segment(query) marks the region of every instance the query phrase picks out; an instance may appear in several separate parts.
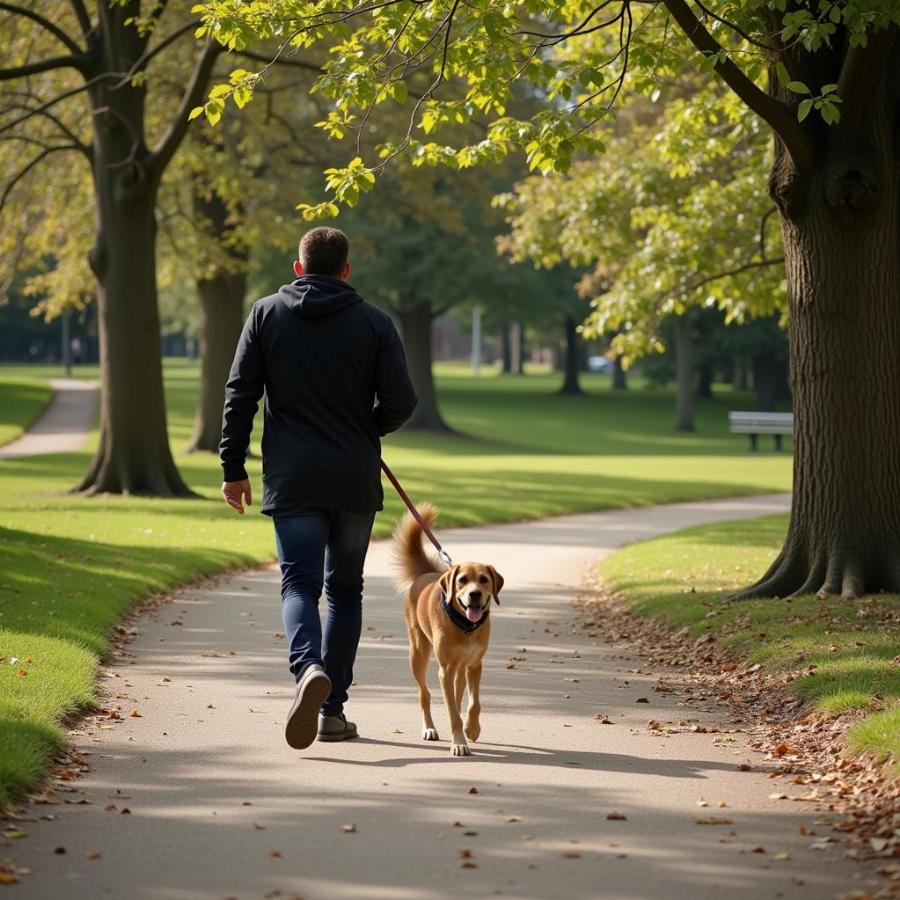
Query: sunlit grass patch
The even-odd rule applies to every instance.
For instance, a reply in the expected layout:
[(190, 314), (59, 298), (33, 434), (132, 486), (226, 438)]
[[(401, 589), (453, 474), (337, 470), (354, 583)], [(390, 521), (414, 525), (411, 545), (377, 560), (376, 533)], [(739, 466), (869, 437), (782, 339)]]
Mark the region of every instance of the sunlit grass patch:
[(45, 382), (33, 379), (22, 379), (16, 378), (7, 380), (0, 378), (0, 446), (18, 438), (40, 415), (51, 401), (54, 390)]
[[(622, 593), (624, 603), (640, 614), (663, 617), (675, 627), (688, 627), (693, 636), (711, 632), (726, 647), (771, 669), (799, 673), (790, 686), (795, 693), (814, 702), (819, 711), (832, 714), (855, 709), (867, 710), (900, 700), (900, 667), (894, 661), (900, 654), (900, 595), (879, 595), (851, 601), (835, 597), (820, 599), (814, 596), (724, 603), (724, 598), (762, 575), (777, 554), (787, 528), (787, 516), (775, 516), (692, 528), (621, 549), (603, 561), (599, 569), (609, 589)], [(900, 731), (885, 744), (885, 724), (866, 731), (865, 723), (876, 716), (870, 716), (854, 730), (853, 747), (874, 749), (898, 745)], [(883, 720), (898, 725), (900, 719), (888, 717)]]

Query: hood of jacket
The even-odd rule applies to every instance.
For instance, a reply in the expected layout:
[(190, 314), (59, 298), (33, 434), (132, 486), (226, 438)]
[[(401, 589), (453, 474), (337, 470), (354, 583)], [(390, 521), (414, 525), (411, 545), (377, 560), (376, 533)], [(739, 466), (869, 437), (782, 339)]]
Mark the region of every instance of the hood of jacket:
[(316, 274), (302, 276), (290, 284), (282, 286), (279, 291), (279, 297), (291, 310), (300, 315), (311, 317), (320, 317), (330, 315), (362, 301), (360, 295), (346, 282), (334, 277)]

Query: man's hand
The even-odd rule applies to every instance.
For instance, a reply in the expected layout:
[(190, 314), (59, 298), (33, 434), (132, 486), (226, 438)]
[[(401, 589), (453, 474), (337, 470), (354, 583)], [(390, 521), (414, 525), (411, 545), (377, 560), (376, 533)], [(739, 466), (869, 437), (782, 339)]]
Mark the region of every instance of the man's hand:
[(249, 479), (233, 482), (223, 482), (222, 487), (222, 493), (225, 500), (230, 506), (242, 515), (245, 511), (242, 501), (242, 497), (248, 506), (252, 505), (251, 486)]

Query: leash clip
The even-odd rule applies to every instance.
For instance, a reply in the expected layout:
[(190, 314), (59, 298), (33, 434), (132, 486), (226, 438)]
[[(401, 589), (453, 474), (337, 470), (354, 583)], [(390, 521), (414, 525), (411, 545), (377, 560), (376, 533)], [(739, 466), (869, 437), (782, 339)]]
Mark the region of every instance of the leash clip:
[(448, 568), (451, 568), (453, 565), (452, 559), (447, 551), (442, 548), (437, 551), (442, 561), (446, 564)]

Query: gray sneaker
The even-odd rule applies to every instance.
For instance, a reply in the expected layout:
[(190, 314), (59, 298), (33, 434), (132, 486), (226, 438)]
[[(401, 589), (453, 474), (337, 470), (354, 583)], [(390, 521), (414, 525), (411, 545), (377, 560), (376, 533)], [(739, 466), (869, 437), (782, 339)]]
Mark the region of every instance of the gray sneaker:
[(285, 730), (286, 741), (293, 749), (304, 749), (310, 746), (316, 738), (318, 713), (331, 691), (331, 682), (321, 665), (313, 664), (306, 669), (298, 683), (296, 697), (287, 719)]
[(321, 742), (338, 742), (358, 737), (356, 724), (347, 720), (343, 714), (335, 716), (325, 716), (320, 714), (318, 718), (318, 732), (317, 739)]

